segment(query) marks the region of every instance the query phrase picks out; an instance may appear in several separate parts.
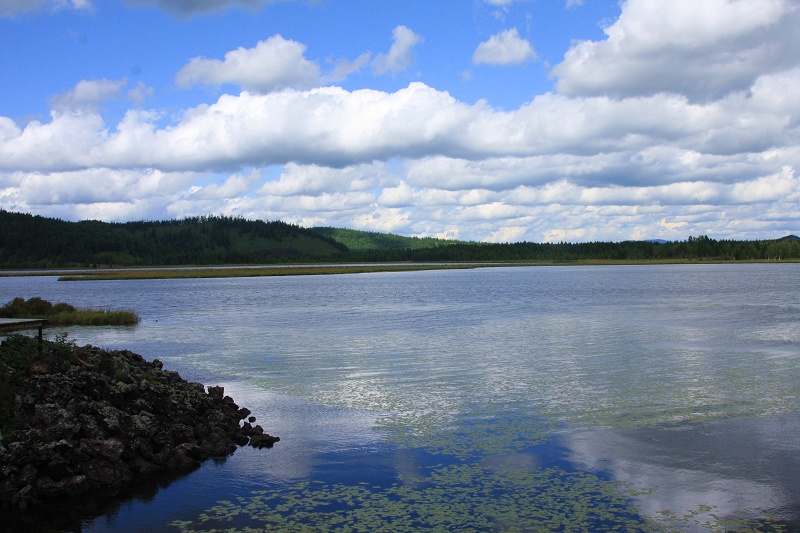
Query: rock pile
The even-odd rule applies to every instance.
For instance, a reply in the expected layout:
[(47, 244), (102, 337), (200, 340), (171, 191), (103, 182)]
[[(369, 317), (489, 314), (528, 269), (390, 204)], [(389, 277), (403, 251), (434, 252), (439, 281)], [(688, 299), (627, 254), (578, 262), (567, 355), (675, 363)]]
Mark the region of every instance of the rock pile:
[(24, 373), (3, 361), (4, 352), (0, 347), (0, 407), (5, 409), (4, 434), (0, 438), (0, 508), (24, 511), (33, 509), (49, 500), (80, 497), (101, 491), (116, 492), (135, 480), (167, 471), (188, 471), (198, 466), (205, 458), (229, 455), (240, 445), (269, 448), (279, 439), (264, 433), (248, 409), (239, 407), (220, 387), (205, 388), (202, 384), (185, 381), (175, 372), (164, 370), (160, 361), (148, 362), (140, 355), (127, 351), (107, 351), (88, 345), (80, 348), (64, 341), (46, 344), (43, 352), (30, 358)]

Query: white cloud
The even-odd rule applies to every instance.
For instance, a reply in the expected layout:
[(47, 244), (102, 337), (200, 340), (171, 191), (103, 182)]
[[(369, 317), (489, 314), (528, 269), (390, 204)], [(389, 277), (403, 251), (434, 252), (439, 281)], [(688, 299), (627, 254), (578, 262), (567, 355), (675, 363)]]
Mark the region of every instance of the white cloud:
[(397, 208), (372, 207), (369, 211), (354, 218), (352, 222), (352, 227), (356, 229), (394, 233), (402, 232), (408, 229), (410, 225), (410, 212)]
[(406, 69), (412, 64), (413, 59), (412, 55), (413, 49), (416, 45), (423, 41), (422, 37), (405, 26), (400, 25), (394, 28), (393, 33), (393, 43), (388, 53), (377, 55), (372, 61), (372, 68), (378, 74), (382, 74), (387, 72), (396, 73)]
[(0, 174), (0, 204), (3, 208), (30, 212), (72, 220), (95, 219), (110, 221), (120, 221), (164, 218), (170, 204), (178, 200), (183, 190), (199, 177), (195, 174), (185, 173), (164, 173), (153, 169), (137, 170), (127, 170), (94, 168), (85, 170), (68, 172), (38, 173), (18, 172), (4, 175)]
[(505, 65), (520, 64), (531, 61), (536, 60), (536, 55), (530, 43), (526, 40), (520, 37), (516, 28), (512, 28), (490, 37), (487, 41), (480, 43), (473, 55), (472, 60), (475, 64)]
[(106, 101), (118, 98), (123, 87), (127, 84), (127, 80), (112, 80), (103, 79), (99, 80), (85, 80), (78, 82), (74, 88), (64, 93), (53, 98), (51, 102), (53, 109), (60, 112), (68, 111), (89, 110), (94, 110)]
[[(800, 91), (800, 67), (791, 67), (794, 56), (785, 53), (795, 42), (785, 32), (798, 13), (788, 3), (770, 0), (748, 18), (752, 0), (691, 4), (678, 0), (663, 32), (649, 23), (660, 7), (648, 0), (628, 0), (619, 21), (607, 28), (607, 41), (575, 44), (557, 70), (559, 93), (543, 94), (514, 110), (500, 111), (481, 101), (470, 105), (420, 82), (392, 92), (315, 86), (323, 80), (336, 81), (371, 65), (378, 72), (396, 72), (410, 65), (410, 54), (422, 38), (404, 26), (395, 28), (390, 52), (375, 58), (367, 51), (353, 61), (333, 62), (331, 73), (322, 78), (318, 64), (305, 58), (305, 45), (278, 36), (228, 53), (222, 60), (195, 58), (175, 78), (184, 85), (237, 83), (247, 90), (237, 95), (226, 94), (175, 117), (144, 109), (131, 109), (119, 123), (108, 123), (100, 112), (104, 101), (122, 96), (125, 80), (87, 80), (53, 99), (51, 119), (22, 124), (0, 116), (0, 206), (70, 219), (85, 217), (117, 220), (213, 213), (479, 240), (583, 240), (639, 238), (679, 238), (703, 233), (722, 238), (753, 238), (797, 232), (800, 221)], [(741, 67), (737, 79), (699, 74), (710, 63), (723, 72)], [(127, 92), (139, 106), (153, 90), (141, 83)], [(672, 70), (691, 90), (670, 88)], [(698, 16), (699, 5), (707, 7), (709, 16)], [(524, 41), (513, 31), (508, 42)], [(514, 57), (501, 50), (491, 57)], [(757, 66), (755, 56), (769, 59)], [(730, 58), (721, 51), (730, 44)]]
[(22, 130), (17, 126), (16, 122), (9, 118), (5, 117), (0, 117), (0, 142), (8, 141), (18, 137), (22, 134)]
[(6, 138), (0, 147), (0, 160), (5, 160), (5, 166), (0, 162), (4, 170), (25, 170), (32, 171), (71, 170), (95, 166), (91, 153), (99, 147), (106, 139), (107, 133), (104, 122), (99, 115), (89, 112), (54, 112), (50, 122), (45, 124), (38, 121), (29, 122), (16, 136)]
[(338, 82), (342, 81), (352, 74), (359, 71), (368, 65), (371, 59), (372, 54), (369, 52), (365, 52), (353, 61), (352, 62), (345, 59), (341, 59), (334, 62), (334, 67), (331, 72), (324, 76), (322, 81), (326, 83), (331, 82)]
[(371, 52), (364, 52), (354, 60), (340, 59), (333, 61), (333, 69), (322, 77), (318, 63), (304, 57), (307, 47), (303, 44), (277, 35), (259, 42), (252, 48), (240, 48), (226, 53), (223, 60), (194, 57), (177, 74), (175, 79), (178, 86), (184, 88), (199, 84), (212, 85), (236, 84), (248, 91), (263, 94), (288, 88), (305, 89), (325, 83), (340, 82), (352, 74), (370, 65), (376, 74), (396, 73), (406, 69), (412, 64), (414, 48), (423, 38), (404, 26), (397, 26), (393, 31), (393, 42), (388, 52), (374, 57)]
[(502, 243), (515, 242), (521, 240), (520, 238), (524, 235), (527, 230), (527, 226), (504, 226), (491, 234), (486, 240), (489, 242), (497, 242)]
[[(398, 156), (402, 157), (448, 149), (453, 143), (462, 144), (469, 133), (464, 130), (481, 110), (483, 106), (468, 106), (457, 102), (450, 96), (415, 82), (407, 88), (391, 94), (367, 90), (349, 92), (331, 86), (305, 92), (286, 91), (264, 95), (245, 93), (237, 96), (223, 95), (215, 104), (192, 109), (176, 125), (162, 129), (155, 129), (152, 115), (130, 112), (113, 133), (94, 152), (98, 159), (122, 166), (152, 166), (168, 169), (231, 169), (246, 165), (266, 166), (291, 162), (329, 166), (343, 166)], [(24, 156), (24, 133), (0, 147), (0, 155), (8, 155), (7, 164)]]
[[(631, 238), (683, 239), (690, 234), (710, 234), (720, 238), (743, 238), (754, 229), (778, 236), (796, 230), (791, 228), (799, 219), (800, 183), (792, 168), (788, 167), (774, 174), (730, 184), (691, 182), (659, 186), (613, 186), (581, 187), (562, 179), (534, 187), (520, 186), (497, 192), (467, 188), (457, 191), (440, 190), (434, 185), (413, 187), (403, 182), (387, 182), (380, 197), (355, 185), (346, 191), (349, 177), (356, 182), (365, 174), (364, 169), (290, 169), (292, 174), (320, 176), (319, 185), (291, 194), (275, 194), (269, 189), (253, 190), (260, 182), (259, 173), (237, 174), (220, 181), (203, 174), (95, 169), (62, 173), (26, 173), (0, 174), (0, 208), (15, 208), (68, 219), (93, 218), (108, 220), (178, 217), (196, 214), (217, 213), (267, 219), (423, 235), (434, 235), (492, 241), (621, 240)], [(327, 191), (326, 181), (342, 191)]]
[[(216, 103), (191, 109), (173, 125), (157, 127), (158, 114), (133, 110), (111, 131), (97, 113), (56, 112), (49, 123), (31, 122), (23, 130), (5, 119), (0, 127), (0, 170), (60, 171), (98, 166), (110, 168), (157, 168), (163, 170), (226, 170), (235, 172), (243, 167), (296, 164), (341, 167), (399, 158), (410, 160), (440, 157), (477, 162), (469, 170), (454, 167), (444, 181), (457, 189), (459, 183), (487, 187), (510, 180), (540, 180), (566, 176), (581, 184), (604, 181), (623, 185), (643, 180), (663, 182), (704, 179), (738, 180), (748, 175), (767, 175), (796, 162), (797, 154), (791, 150), (800, 136), (800, 120), (787, 118), (800, 116), (800, 98), (790, 93), (778, 100), (774, 94), (800, 83), (800, 70), (761, 79), (749, 96), (737, 95), (705, 105), (689, 103), (685, 98), (661, 94), (641, 99), (571, 98), (553, 94), (543, 95), (515, 111), (499, 112), (482, 103), (468, 105), (418, 82), (393, 93), (368, 90), (348, 91), (333, 87), (263, 94), (222, 95)], [(482, 165), (499, 164), (493, 175), (472, 172)], [(770, 154), (769, 158), (752, 154)]]
[(220, 183), (212, 183), (201, 185), (194, 185), (189, 189), (188, 194), (194, 200), (200, 199), (205, 200), (215, 200), (236, 198), (249, 193), (259, 178), (257, 173), (251, 173), (249, 174), (235, 174), (228, 177)]
[(377, 163), (349, 166), (342, 169), (337, 169), (316, 165), (299, 165), (295, 163), (288, 163), (280, 175), (278, 180), (267, 181), (257, 192), (262, 195), (286, 196), (305, 195), (318, 195), (323, 193), (363, 191), (384, 186), (395, 181), (389, 174), (385, 164)]
[(208, 59), (201, 57), (194, 58), (176, 74), (176, 82), (180, 88), (198, 84), (220, 85), (229, 83), (239, 85), (247, 90), (259, 93), (266, 93), (289, 87), (298, 88), (307, 88), (315, 85), (319, 78), (319, 66), (303, 57), (307, 46), (295, 41), (284, 39), (281, 35), (276, 35), (258, 43), (254, 48), (240, 48), (226, 53), (224, 60)]
[(618, 20), (604, 30), (607, 36), (606, 41), (585, 41), (575, 44), (565, 55), (564, 61), (552, 69), (552, 74), (557, 78), (556, 87), (560, 93), (574, 96), (607, 95), (618, 97), (655, 94), (663, 91), (682, 94), (695, 101), (706, 101), (723, 96), (733, 91), (745, 91), (762, 75), (775, 73), (800, 65), (800, 38), (796, 29), (800, 23), (800, 6), (789, 0), (676, 0), (668, 3), (657, 0), (626, 0), (622, 5), (622, 12)]
[(146, 86), (143, 82), (139, 81), (135, 87), (127, 91), (127, 98), (137, 106), (141, 106), (147, 98), (154, 94), (154, 88)]
[(448, 206), (476, 206), (493, 202), (498, 195), (488, 190), (466, 189), (455, 191), (440, 189), (436, 187), (413, 188), (402, 180), (396, 187), (384, 187), (377, 203), (383, 206), (391, 207)]

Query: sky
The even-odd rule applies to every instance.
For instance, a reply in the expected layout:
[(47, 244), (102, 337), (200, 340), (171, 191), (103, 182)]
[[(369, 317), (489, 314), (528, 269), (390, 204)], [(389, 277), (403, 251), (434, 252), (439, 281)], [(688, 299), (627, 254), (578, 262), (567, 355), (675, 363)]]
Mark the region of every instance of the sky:
[(702, 234), (717, 239), (769, 239), (800, 233), (800, 4), (797, 0), (205, 0), (0, 0), (0, 209), (71, 220), (164, 220), (200, 215), (220, 215), (423, 236), (494, 242), (576, 242), (654, 239), (681, 240)]

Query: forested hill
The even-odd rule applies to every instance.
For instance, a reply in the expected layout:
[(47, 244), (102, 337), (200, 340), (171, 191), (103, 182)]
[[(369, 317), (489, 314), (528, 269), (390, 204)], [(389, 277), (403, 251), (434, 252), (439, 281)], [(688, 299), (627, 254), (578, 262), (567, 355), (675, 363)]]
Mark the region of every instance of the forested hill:
[(496, 244), (480, 243), (461, 243), (422, 249), (374, 250), (348, 254), (351, 260), (360, 260), (366, 262), (406, 261), (427, 262), (460, 261), (464, 262), (487, 261), (536, 261), (551, 262), (604, 260), (619, 261), (706, 261), (767, 260), (771, 261), (800, 260), (800, 239), (793, 235), (773, 240), (744, 241), (716, 240), (702, 235), (698, 237), (690, 237), (685, 241), (664, 242), (644, 241), (570, 243), (535, 243), (527, 242)]
[(264, 263), (328, 259), (335, 260), (348, 253), (347, 247), (330, 238), (304, 228), (282, 222), (251, 221), (240, 218), (217, 216), (192, 217), (174, 221), (111, 223), (92, 221), (71, 222), (0, 210), (0, 268), (41, 268), (102, 265), (127, 266), (159, 265)]
[(308, 229), (282, 222), (251, 221), (240, 218), (217, 216), (194, 217), (171, 221), (112, 223), (93, 221), (71, 222), (0, 210), (0, 269), (11, 269), (110, 266), (261, 264), (281, 262), (339, 262), (560, 261), (620, 260), (635, 261), (669, 261), (800, 260), (800, 239), (793, 235), (771, 240), (748, 241), (716, 240), (703, 235), (673, 242), (645, 241), (572, 243), (535, 243), (527, 242), (500, 244), (472, 243), (330, 228)]
[(439, 239), (431, 237), (408, 237), (392, 234), (328, 227), (314, 227), (312, 230), (335, 240), (347, 246), (351, 252), (358, 252), (388, 250), (403, 250), (407, 249), (414, 250), (456, 244), (466, 244), (462, 241)]

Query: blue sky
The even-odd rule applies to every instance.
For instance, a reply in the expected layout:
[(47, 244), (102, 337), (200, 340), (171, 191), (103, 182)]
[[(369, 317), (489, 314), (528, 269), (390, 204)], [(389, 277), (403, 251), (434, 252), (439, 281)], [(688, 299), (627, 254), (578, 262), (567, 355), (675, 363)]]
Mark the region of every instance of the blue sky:
[(0, 0), (0, 208), (74, 220), (157, 220), (204, 214), (219, 214), (416, 235), (492, 241), (580, 241), (660, 238), (677, 240), (702, 233), (716, 238), (759, 239), (800, 232), (800, 90), (800, 6), (790, 0), (582, 0), (365, 1), (323, 0)]

